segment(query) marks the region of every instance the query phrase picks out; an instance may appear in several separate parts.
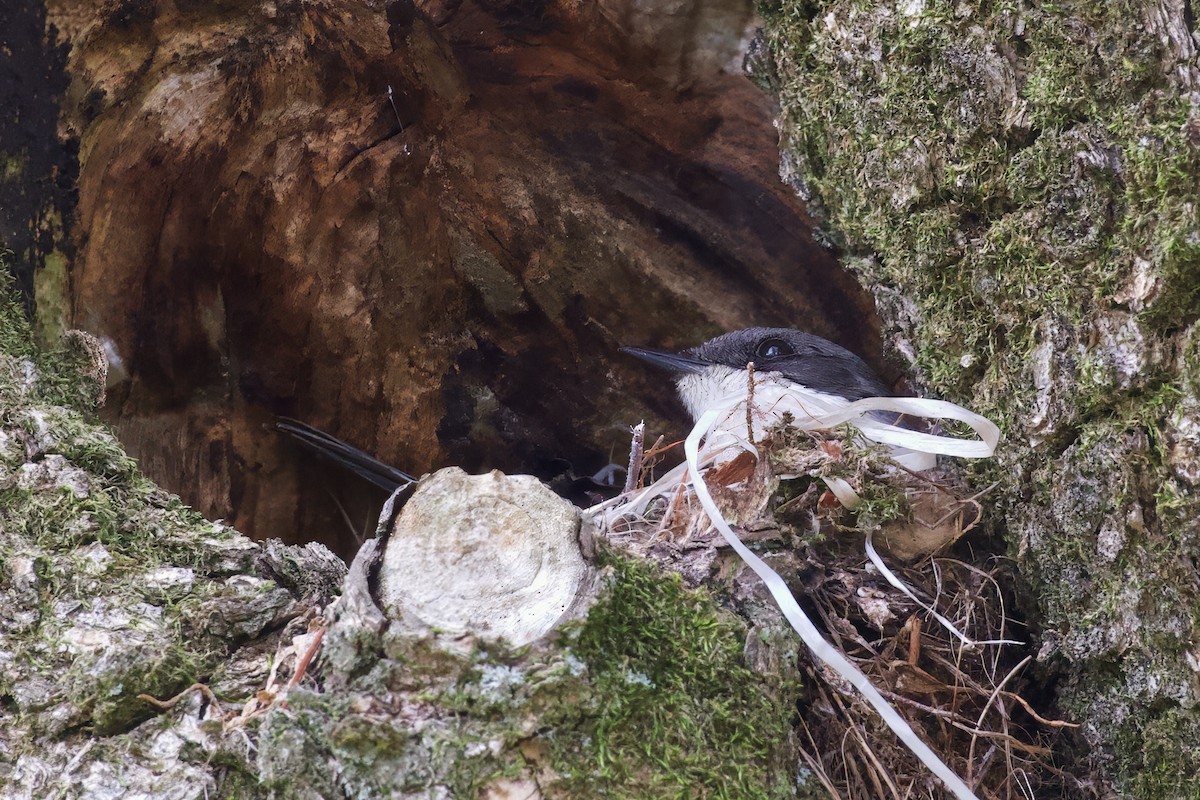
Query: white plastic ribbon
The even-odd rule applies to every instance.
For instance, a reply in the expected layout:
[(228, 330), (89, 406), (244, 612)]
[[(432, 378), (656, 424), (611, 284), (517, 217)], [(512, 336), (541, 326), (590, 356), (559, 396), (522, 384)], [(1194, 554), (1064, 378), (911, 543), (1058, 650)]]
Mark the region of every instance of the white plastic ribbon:
[[(749, 372), (741, 372), (742, 381), (730, 380), (731, 390), (711, 407), (719, 413), (714, 427), (724, 431), (744, 431), (757, 440), (787, 416), (795, 427), (805, 430), (827, 430), (845, 423), (852, 423), (864, 439), (888, 445), (898, 463), (916, 471), (935, 467), (937, 455), (970, 458), (984, 458), (993, 455), (1000, 436), (999, 428), (985, 417), (949, 402), (925, 398), (895, 397), (873, 397), (851, 402), (841, 397), (810, 390), (785, 379), (776, 373), (754, 374), (752, 391), (748, 391)], [(967, 425), (978, 438), (966, 439), (912, 430), (878, 418), (875, 412), (889, 412), (934, 420), (955, 420)], [(754, 430), (746, 431), (746, 410), (748, 399), (752, 399), (753, 411), (749, 416)]]
[(715, 407), (702, 415), (685, 441), (686, 462), (691, 470), (693, 489), (707, 515), (726, 541), (763, 581), (785, 617), (814, 655), (857, 689), (898, 737), (945, 785), (958, 800), (979, 800), (970, 788), (913, 730), (863, 673), (838, 650), (827, 642), (800, 607), (783, 579), (744, 544), (724, 519), (713, 499), (704, 480), (699, 454), (700, 440), (707, 435), (720, 436), (724, 431), (711, 431), (723, 411)]
[[(700, 468), (708, 468), (747, 450), (757, 452), (751, 441), (761, 441), (770, 429), (787, 419), (797, 428), (812, 431), (830, 429), (849, 422), (864, 440), (888, 445), (893, 461), (914, 472), (935, 468), (937, 455), (980, 459), (993, 455), (1001, 434), (997, 426), (985, 417), (949, 402), (924, 398), (875, 397), (852, 402), (840, 397), (810, 390), (770, 373), (754, 373), (752, 394), (747, 391), (750, 372), (730, 370), (729, 389), (713, 406), (714, 421), (708, 426), (711, 431), (701, 450)], [(615, 507), (638, 511), (651, 498), (673, 492), (684, 480), (689, 468), (681, 463), (650, 485), (632, 495), (613, 499), (590, 509), (593, 514)], [(877, 418), (874, 412), (888, 412), (935, 420), (948, 419), (965, 423), (978, 438), (965, 439), (916, 431)], [(853, 508), (860, 500), (850, 484), (831, 477), (825, 482), (846, 508)]]
[[(704, 471), (732, 459), (745, 450), (758, 453), (754, 443), (763, 440), (771, 428), (785, 421), (805, 431), (827, 430), (849, 422), (864, 441), (887, 445), (895, 462), (915, 472), (934, 468), (938, 454), (972, 459), (992, 456), (1001, 436), (998, 427), (986, 418), (951, 403), (932, 399), (877, 397), (851, 402), (837, 396), (811, 391), (774, 374), (731, 370), (723, 381), (729, 391), (700, 416), (685, 442), (686, 461), (640, 491), (593, 507), (588, 512), (608, 522), (631, 511), (640, 515), (651, 498), (669, 495), (689, 482), (704, 511), (730, 547), (752, 568), (769, 590), (783, 614), (814, 656), (855, 687), (899, 738), (959, 800), (978, 800), (970, 788), (915, 732), (866, 677), (844, 654), (827, 642), (800, 607), (783, 579), (740, 540), (716, 505), (704, 479)], [(878, 412), (963, 422), (975, 434), (975, 438), (960, 438), (911, 430), (879, 418)], [(868, 536), (867, 555), (886, 580), (924, 608), (964, 643), (973, 643), (932, 607), (920, 601), (883, 563)], [(825, 483), (844, 505), (851, 508), (860, 501), (852, 486), (842, 478), (828, 477)], [(976, 644), (1003, 644), (1006, 640)]]

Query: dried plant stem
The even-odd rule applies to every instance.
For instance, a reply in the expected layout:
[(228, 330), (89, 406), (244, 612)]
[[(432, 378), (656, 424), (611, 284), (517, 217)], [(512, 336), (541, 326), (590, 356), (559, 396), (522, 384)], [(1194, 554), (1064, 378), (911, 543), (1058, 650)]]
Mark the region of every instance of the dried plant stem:
[(641, 475), (644, 451), (645, 421), (640, 422), (632, 428), (632, 438), (626, 480), (622, 493), (626, 494), (635, 490), (638, 486)]

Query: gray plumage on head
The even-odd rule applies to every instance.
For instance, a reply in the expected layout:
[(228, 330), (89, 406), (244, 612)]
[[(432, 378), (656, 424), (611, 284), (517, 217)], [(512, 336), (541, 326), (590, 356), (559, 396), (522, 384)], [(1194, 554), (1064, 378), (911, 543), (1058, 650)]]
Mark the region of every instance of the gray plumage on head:
[(848, 350), (816, 335), (790, 328), (746, 328), (718, 336), (698, 346), (676, 353), (632, 347), (622, 350), (677, 373), (676, 384), (681, 398), (694, 419), (713, 404), (745, 383), (744, 372), (748, 363), (753, 363), (758, 374), (773, 373), (813, 391), (841, 397), (853, 401), (869, 397), (891, 396), (892, 392), (863, 360)]
[(698, 346), (684, 351), (686, 355), (711, 364), (719, 364), (736, 369), (744, 369), (748, 363), (754, 362), (756, 372), (776, 372), (814, 391), (840, 396), (852, 401), (868, 397), (891, 396), (891, 392), (870, 366), (849, 350), (818, 336), (790, 328), (755, 328), (738, 330), (718, 336)]

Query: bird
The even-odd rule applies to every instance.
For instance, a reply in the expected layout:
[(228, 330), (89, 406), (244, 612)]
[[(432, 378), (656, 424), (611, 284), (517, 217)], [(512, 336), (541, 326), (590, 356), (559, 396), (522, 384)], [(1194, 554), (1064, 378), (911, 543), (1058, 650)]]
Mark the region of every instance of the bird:
[(843, 399), (850, 402), (872, 397), (890, 397), (895, 396), (873, 369), (854, 353), (826, 339), (797, 329), (785, 328), (750, 327), (729, 332), (678, 353), (638, 347), (622, 347), (621, 351), (675, 373), (678, 393), (694, 422), (707, 410), (726, 400), (734, 392), (746, 393), (746, 366), (753, 362), (756, 375), (776, 374), (782, 381), (797, 384), (808, 391)]
[[(805, 390), (849, 402), (867, 398), (895, 396), (873, 369), (854, 353), (824, 338), (794, 328), (751, 327), (725, 333), (680, 353), (630, 346), (620, 350), (675, 373), (678, 392), (694, 422), (707, 410), (740, 395), (745, 400), (747, 364), (753, 363), (757, 377), (773, 377), (784, 385), (797, 385)], [(276, 417), (274, 427), (317, 455), (330, 459), (388, 492), (417, 483), (414, 477), (329, 434), (300, 421), (286, 417)], [(554, 489), (574, 501), (599, 489), (611, 490), (610, 481), (602, 480), (602, 473), (580, 479), (569, 469), (567, 483)], [(872, 412), (872, 416), (895, 421), (900, 416), (889, 412)], [(586, 484), (586, 494), (578, 484)]]

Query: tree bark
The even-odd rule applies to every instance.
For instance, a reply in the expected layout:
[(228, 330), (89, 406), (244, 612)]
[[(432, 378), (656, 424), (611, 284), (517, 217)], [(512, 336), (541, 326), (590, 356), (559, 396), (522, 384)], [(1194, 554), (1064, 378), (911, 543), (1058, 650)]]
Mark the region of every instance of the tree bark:
[(1192, 797), (1200, 790), (1200, 723), (1197, 666), (1200, 536), (1197, 355), (1200, 272), (1200, 77), (1194, 16), (1185, 2), (1068, 3), (1050, 5), (922, 3), (774, 2), (767, 16), (770, 75), (782, 99), (783, 171), (846, 249), (861, 280), (874, 293), (890, 339), (928, 390), (988, 415), (1005, 429), (1002, 459), (978, 469), (978, 483), (1000, 482), (988, 504), (1026, 583), (1025, 604), (1040, 668), (1064, 715), (1082, 724), (1077, 761), (1065, 764), (1099, 791), (1140, 798)]

